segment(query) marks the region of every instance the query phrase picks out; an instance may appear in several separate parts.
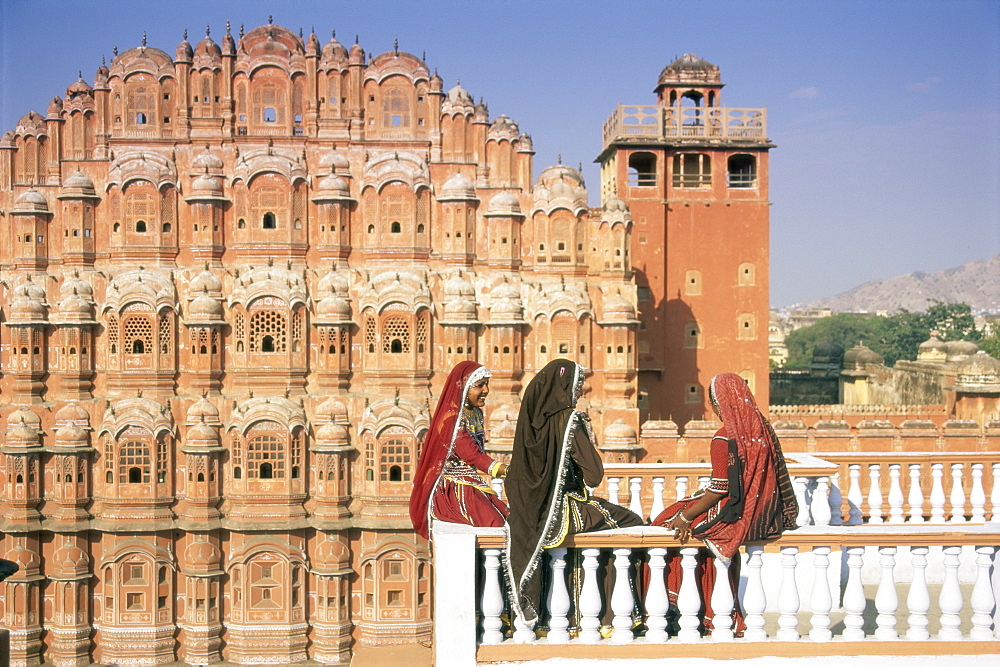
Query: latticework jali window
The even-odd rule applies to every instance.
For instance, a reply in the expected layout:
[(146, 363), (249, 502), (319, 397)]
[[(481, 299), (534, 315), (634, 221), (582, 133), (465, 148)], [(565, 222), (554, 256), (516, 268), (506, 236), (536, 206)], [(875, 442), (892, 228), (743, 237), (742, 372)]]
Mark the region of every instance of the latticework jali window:
[(383, 330), (383, 353), (409, 353), (411, 348), (410, 345), (410, 326), (406, 319), (401, 317), (389, 317), (384, 321)]
[(254, 352), (285, 352), (287, 348), (287, 322), (285, 314), (270, 310), (263, 310), (252, 313), (249, 327), (250, 341), (250, 349)]

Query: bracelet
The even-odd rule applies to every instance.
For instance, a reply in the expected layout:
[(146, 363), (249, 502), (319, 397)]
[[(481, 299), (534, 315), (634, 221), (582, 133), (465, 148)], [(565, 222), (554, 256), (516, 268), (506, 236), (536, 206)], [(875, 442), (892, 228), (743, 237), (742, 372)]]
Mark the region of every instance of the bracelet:
[(692, 522), (692, 520), (685, 517), (682, 512), (679, 512), (677, 516), (682, 521), (687, 525), (690, 525)]

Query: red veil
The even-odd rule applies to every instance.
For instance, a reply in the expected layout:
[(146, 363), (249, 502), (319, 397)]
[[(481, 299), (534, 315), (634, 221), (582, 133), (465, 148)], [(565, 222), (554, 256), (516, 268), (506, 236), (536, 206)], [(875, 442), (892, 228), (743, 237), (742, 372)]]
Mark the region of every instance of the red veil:
[(692, 532), (694, 536), (704, 540), (716, 555), (728, 561), (743, 543), (774, 538), (786, 530), (795, 528), (798, 508), (778, 440), (770, 424), (760, 412), (744, 379), (732, 372), (714, 376), (711, 383), (711, 396), (720, 413), (729, 443), (729, 498), (716, 517), (697, 525)]
[(460, 418), (467, 393), (471, 384), (490, 375), (483, 365), (473, 361), (464, 361), (455, 366), (447, 378), (426, 435), (416, 472), (409, 505), (411, 521), (416, 532), (425, 538), (429, 537), (429, 509), (432, 505), (434, 492), (441, 478), (444, 463), (453, 452), (460, 424)]

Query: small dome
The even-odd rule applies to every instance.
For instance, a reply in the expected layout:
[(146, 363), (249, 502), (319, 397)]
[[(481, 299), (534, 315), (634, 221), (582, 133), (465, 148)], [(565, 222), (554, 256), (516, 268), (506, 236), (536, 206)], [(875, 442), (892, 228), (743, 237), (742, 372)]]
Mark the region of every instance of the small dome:
[(349, 58), (351, 63), (364, 63), (365, 53), (364, 49), (356, 42), (349, 48)]
[(615, 195), (611, 195), (605, 202), (602, 208), (607, 212), (628, 212), (628, 206), (624, 201)]
[(847, 369), (856, 369), (871, 365), (879, 365), (884, 363), (883, 357), (861, 343), (860, 343), (844, 353), (843, 360), (843, 366)]
[(65, 447), (85, 447), (89, 445), (89, 439), (86, 431), (74, 423), (71, 423), (56, 430), (55, 435), (55, 445)]
[(93, 315), (92, 304), (86, 299), (75, 292), (60, 301), (58, 308), (59, 317), (64, 320), (91, 320)]
[(321, 56), (324, 60), (346, 60), (348, 57), (348, 50), (337, 40), (334, 32), (332, 35), (331, 40), (324, 45), (322, 49)]
[(331, 396), (320, 404), (316, 409), (316, 413), (317, 421), (324, 417), (328, 417), (339, 424), (344, 425), (349, 424), (347, 407), (338, 398)]
[(461, 173), (456, 173), (445, 182), (438, 197), (438, 201), (449, 200), (467, 200), (476, 199), (475, 187), (472, 181)]
[(957, 341), (948, 341), (945, 345), (948, 362), (959, 361), (969, 356), (974, 355), (979, 351), (978, 345), (970, 341), (959, 340)]
[(918, 346), (917, 361), (944, 362), (947, 357), (947, 345), (932, 333), (930, 338)]
[(203, 421), (209, 424), (213, 424), (217, 425), (221, 422), (219, 420), (220, 414), (218, 408), (210, 401), (206, 398), (202, 397), (189, 408), (186, 414), (186, 423), (193, 424)]
[(331, 194), (343, 198), (350, 198), (350, 189), (346, 180), (338, 175), (331, 173), (320, 180), (317, 186), (317, 190), (324, 194)]
[(195, 570), (204, 571), (218, 570), (221, 566), (222, 560), (222, 554), (218, 547), (206, 540), (197, 540), (188, 545), (184, 553), (184, 562), (187, 567)]
[(10, 304), (9, 309), (10, 317), (11, 321), (26, 323), (47, 321), (47, 308), (43, 299), (39, 299), (37, 295), (28, 290), (25, 285), (21, 285), (15, 292), (14, 298)]
[(206, 145), (205, 149), (196, 156), (192, 161), (192, 171), (197, 172), (204, 172), (206, 169), (211, 172), (221, 171), (224, 167), (224, 163), (222, 159), (212, 152), (210, 147)]
[(188, 314), (190, 318), (199, 319), (209, 318), (214, 319), (222, 319), (224, 316), (224, 310), (222, 304), (215, 298), (203, 293), (192, 300), (188, 307)]
[(33, 428), (26, 423), (22, 421), (7, 430), (6, 435), (6, 445), (13, 447), (32, 447), (38, 445), (40, 437), (37, 429)]
[(77, 401), (68, 403), (57, 411), (55, 415), (55, 424), (62, 425), (73, 423), (78, 425), (87, 426), (90, 418), (89, 413)]
[(201, 421), (188, 429), (186, 441), (191, 446), (209, 447), (218, 446), (219, 442), (219, 436), (214, 428), (204, 421)]
[(47, 201), (44, 195), (40, 192), (34, 189), (29, 189), (17, 197), (15, 200), (12, 213), (48, 213)]
[(521, 216), (521, 211), (518, 199), (515, 195), (507, 191), (501, 191), (493, 196), (490, 200), (485, 215), (506, 216)]
[(21, 406), (8, 415), (6, 424), (9, 429), (20, 424), (24, 423), (37, 431), (41, 431), (41, 419), (39, 415), (27, 407)]
[(204, 292), (213, 293), (220, 293), (222, 288), (221, 280), (217, 277), (206, 267), (202, 272), (197, 275), (191, 282), (189, 288), (192, 293), (200, 293)]
[(947, 345), (935, 335), (931, 333), (931, 337), (926, 341), (922, 343), (917, 348), (922, 351), (927, 350), (939, 350), (943, 351), (947, 349)]
[(447, 101), (457, 105), (473, 104), (473, 99), (470, 93), (458, 83), (447, 92), (446, 97)]
[(715, 65), (706, 61), (691, 53), (687, 53), (668, 65), (661, 71), (658, 81), (658, 87), (666, 84), (691, 83), (697, 82), (704, 83), (721, 83), (720, 69)]
[(37, 553), (19, 544), (10, 549), (5, 556), (6, 559), (12, 561), (17, 564), (22, 575), (26, 574), (30, 571), (39, 570), (41, 562)]
[(445, 319), (452, 320), (473, 320), (476, 316), (476, 308), (474, 303), (468, 299), (461, 297), (453, 299), (445, 304), (444, 309)]
[(89, 95), (93, 93), (93, 89), (81, 76), (66, 90), (67, 97), (72, 97), (79, 94), (85, 94)]
[(351, 309), (349, 304), (345, 299), (335, 292), (331, 290), (330, 294), (322, 299), (317, 303), (316, 310), (318, 316), (325, 320), (349, 321), (351, 317)]
[(605, 318), (617, 318), (634, 319), (635, 315), (635, 311), (633, 307), (621, 294), (617, 292), (605, 298), (603, 305), (603, 313)]
[(349, 439), (347, 430), (341, 425), (331, 420), (317, 429), (315, 435), (317, 444), (335, 444), (339, 445), (348, 443)]
[(209, 175), (208, 173), (204, 173), (196, 178), (192, 184), (192, 192), (195, 197), (202, 196), (210, 196), (217, 197), (223, 195), (224, 189), (221, 181), (218, 177)]
[(190, 63), (193, 56), (193, 51), (192, 46), (187, 39), (187, 32), (185, 29), (182, 41), (178, 45), (175, 51), (175, 62)]
[(57, 549), (53, 554), (53, 559), (57, 569), (65, 573), (83, 574), (89, 572), (90, 566), (90, 561), (89, 557), (85, 551), (68, 540), (64, 545)]
[(321, 542), (316, 549), (314, 561), (316, 567), (327, 568), (348, 568), (350, 563), (350, 552), (340, 540), (329, 537)]
[(813, 348), (812, 357), (813, 363), (834, 364), (839, 366), (844, 356), (844, 349), (840, 345), (830, 341), (826, 341), (819, 344)]
[(1000, 392), (1000, 361), (991, 356), (984, 351), (980, 350), (975, 354), (970, 356), (960, 363), (956, 371), (956, 389), (962, 391)]
[(218, 44), (211, 39), (208, 28), (206, 28), (206, 36), (198, 44), (193, 51), (196, 58), (206, 58), (212, 60), (221, 60), (222, 51)]
[(78, 169), (63, 181), (63, 187), (61, 197), (65, 197), (69, 196), (97, 198), (95, 186), (92, 180), (80, 170)]

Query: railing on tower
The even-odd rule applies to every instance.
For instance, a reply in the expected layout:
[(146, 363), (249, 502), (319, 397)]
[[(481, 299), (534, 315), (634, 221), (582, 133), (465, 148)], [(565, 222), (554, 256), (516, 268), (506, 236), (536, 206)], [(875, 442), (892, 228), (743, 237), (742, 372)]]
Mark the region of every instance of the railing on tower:
[(603, 144), (605, 148), (616, 141), (686, 139), (767, 142), (766, 109), (719, 107), (664, 107), (652, 105), (619, 105), (603, 125)]

